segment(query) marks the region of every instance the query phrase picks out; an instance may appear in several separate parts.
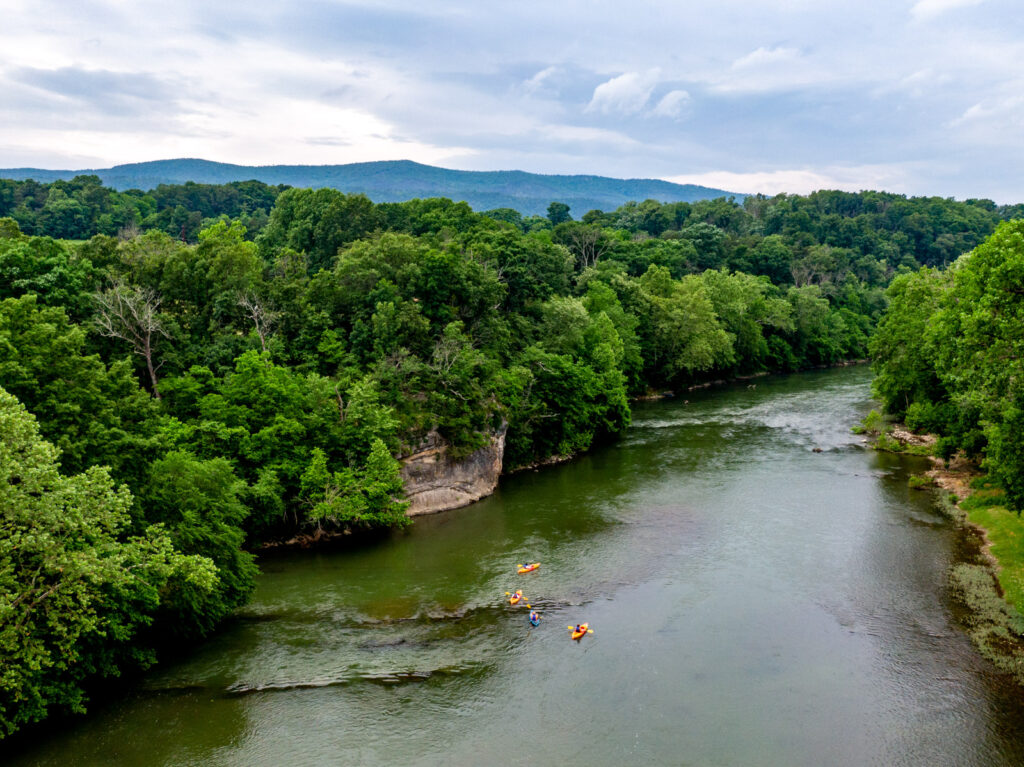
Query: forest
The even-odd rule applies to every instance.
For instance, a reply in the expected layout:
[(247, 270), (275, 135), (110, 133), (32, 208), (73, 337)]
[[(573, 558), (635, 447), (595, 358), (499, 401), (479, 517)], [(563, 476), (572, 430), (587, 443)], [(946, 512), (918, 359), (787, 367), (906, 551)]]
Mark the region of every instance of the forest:
[(543, 218), (507, 208), (480, 212), (446, 198), (375, 204), (359, 194), (241, 184), (162, 186), (148, 193), (107, 190), (94, 176), (50, 183), (0, 181), (0, 564), (0, 737), (54, 713), (84, 711), (90, 683), (150, 665), (163, 649), (207, 637), (252, 592), (259, 546), (314, 529), (363, 532), (407, 525), (398, 462), (433, 432), (463, 456), (506, 429), (505, 470), (585, 451), (628, 427), (631, 398), (721, 378), (823, 366), (874, 354), (880, 361), (878, 390), (886, 405), (915, 424), (945, 433), (947, 449), (984, 450), (994, 475), (1021, 500), (1024, 410), (1016, 350), (1024, 260), (1019, 207), (868, 192), (661, 204), (651, 199), (574, 218), (567, 205), (554, 201)]
[(888, 290), (890, 305), (869, 345), (877, 373), (873, 386), (887, 413), (914, 429), (940, 435), (936, 453), (947, 459), (959, 453), (979, 461), (1000, 492), (1000, 499), (1019, 516), (1024, 504), (1024, 369), (1022, 363), (1024, 316), (1024, 221), (1003, 222), (987, 241), (955, 260), (947, 269), (926, 268), (896, 276)]

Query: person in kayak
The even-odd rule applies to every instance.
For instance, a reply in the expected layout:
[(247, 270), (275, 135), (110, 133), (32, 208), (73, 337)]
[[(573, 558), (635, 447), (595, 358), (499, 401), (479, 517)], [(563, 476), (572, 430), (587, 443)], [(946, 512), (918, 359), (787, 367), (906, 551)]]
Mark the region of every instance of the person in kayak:
[(532, 625), (536, 626), (539, 624), (540, 618), (539, 614), (536, 610), (532, 610), (529, 616), (529, 620)]

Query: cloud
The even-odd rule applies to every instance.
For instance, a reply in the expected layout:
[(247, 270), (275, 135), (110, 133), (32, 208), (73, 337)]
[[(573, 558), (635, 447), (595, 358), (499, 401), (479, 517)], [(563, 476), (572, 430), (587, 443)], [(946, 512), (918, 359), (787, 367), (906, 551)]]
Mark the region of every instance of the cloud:
[(650, 114), (654, 116), (676, 118), (681, 116), (691, 101), (690, 94), (684, 90), (672, 90), (663, 96), (656, 106), (651, 110)]
[(598, 85), (595, 89), (591, 101), (584, 110), (589, 113), (596, 112), (603, 114), (617, 114), (628, 115), (638, 113), (646, 106), (657, 83), (661, 71), (656, 68), (643, 73), (637, 72), (627, 72)]
[(954, 9), (963, 8), (980, 4), (986, 0), (919, 0), (910, 8), (910, 13), (913, 18), (917, 20), (922, 20), (932, 18)]
[(558, 71), (557, 66), (549, 66), (539, 71), (523, 83), (523, 88), (525, 92), (531, 95), (541, 93), (554, 93), (555, 89), (551, 87), (549, 81)]
[(45, 92), (54, 102), (54, 106), (61, 103), (74, 102), (102, 111), (106, 114), (120, 117), (151, 113), (155, 110), (164, 112), (177, 101), (176, 96), (180, 94), (181, 84), (143, 72), (120, 72), (102, 69), (87, 69), (72, 67), (49, 69), (24, 67), (8, 73), (9, 80)]
[(991, 154), (1006, 158), (1008, 152), (1016, 152), (1019, 147), (1019, 137), (1024, 127), (1024, 96), (1020, 95), (1020, 83), (1015, 91), (1008, 95), (1001, 95), (975, 102), (948, 123), (950, 142), (962, 146), (985, 146)]
[[(438, 0), (296, 0), (287, 6), (249, 0), (186, 0), (145, 6), (117, 0), (6, 0), (0, 32), (0, 167), (29, 161), (48, 167), (94, 167), (159, 157), (194, 156), (244, 163), (324, 163), (403, 158), (480, 169), (504, 168), (635, 177), (728, 170), (740, 174), (726, 189), (883, 186), (925, 194), (1019, 198), (1024, 156), (1015, 145), (1024, 109), (1011, 101), (1024, 87), (1011, 62), (1024, 59), (1024, 38), (1013, 24), (1011, 0), (863, 0), (859, 3), (731, 0), (604, 7), (599, 14), (585, 1), (475, 5)], [(587, 19), (586, 37), (578, 35), (581, 17)]]
[(791, 61), (799, 57), (799, 51), (793, 48), (767, 48), (761, 47), (737, 59), (732, 63), (731, 68), (735, 70), (762, 67)]
[(815, 87), (825, 83), (835, 83), (839, 78), (836, 67), (826, 55), (819, 54), (816, 60), (804, 55), (800, 50), (794, 47), (759, 47), (731, 61), (728, 68), (718, 70), (706, 78), (711, 88), (720, 93), (752, 94), (765, 92), (792, 91)]
[(885, 189), (897, 191), (904, 185), (907, 177), (906, 169), (896, 165), (868, 165), (845, 167), (839, 166), (743, 172), (713, 171), (668, 177), (664, 180), (682, 184), (692, 184), (750, 194), (758, 193), (773, 195), (781, 193), (796, 194), (805, 194), (822, 189), (836, 189), (856, 192), (867, 189)]

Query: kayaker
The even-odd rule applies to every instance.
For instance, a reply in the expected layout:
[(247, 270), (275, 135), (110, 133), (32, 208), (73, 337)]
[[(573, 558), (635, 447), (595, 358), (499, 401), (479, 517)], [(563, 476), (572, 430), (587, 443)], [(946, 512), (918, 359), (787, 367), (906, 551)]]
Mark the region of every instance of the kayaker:
[(534, 610), (535, 611), (531, 611), (529, 618), (530, 622), (535, 626), (539, 624), (540, 617), (538, 612)]

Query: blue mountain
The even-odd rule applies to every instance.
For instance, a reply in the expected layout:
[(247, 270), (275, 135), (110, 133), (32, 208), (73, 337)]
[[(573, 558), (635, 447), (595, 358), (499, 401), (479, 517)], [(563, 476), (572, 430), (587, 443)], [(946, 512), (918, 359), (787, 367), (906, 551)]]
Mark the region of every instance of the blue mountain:
[(640, 201), (650, 198), (661, 202), (692, 201), (732, 196), (742, 200), (744, 195), (696, 185), (674, 183), (653, 179), (620, 179), (591, 175), (548, 175), (514, 171), (467, 171), (446, 169), (408, 161), (386, 161), (336, 165), (287, 165), (249, 166), (221, 163), (198, 159), (173, 159), (120, 165), (105, 169), (47, 170), (32, 168), (0, 169), (0, 178), (46, 182), (83, 175), (96, 175), (108, 186), (121, 190), (133, 189), (150, 190), (161, 184), (181, 184), (187, 182), (218, 184), (234, 181), (257, 180), (269, 184), (285, 184), (295, 187), (331, 187), (347, 193), (363, 193), (375, 202), (396, 202), (415, 198), (444, 197), (469, 203), (477, 211), (506, 207), (514, 209), (525, 215), (544, 214), (551, 201), (567, 203), (576, 219), (591, 209), (612, 210), (629, 201)]

